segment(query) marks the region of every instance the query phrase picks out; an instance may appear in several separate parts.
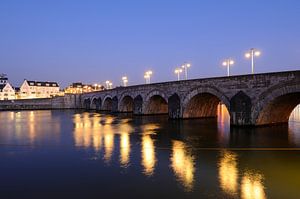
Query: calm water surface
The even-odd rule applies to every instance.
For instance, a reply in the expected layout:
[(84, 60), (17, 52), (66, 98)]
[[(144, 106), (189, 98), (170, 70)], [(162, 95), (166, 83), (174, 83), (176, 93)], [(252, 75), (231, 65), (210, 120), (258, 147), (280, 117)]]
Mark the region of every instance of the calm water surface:
[(289, 125), (251, 129), (247, 128), (230, 128), (226, 110), (220, 108), (218, 119), (172, 121), (163, 116), (133, 117), (129, 115), (109, 115), (91, 112), (61, 111), (40, 111), (0, 112), (0, 198), (123, 198), (241, 198), (245, 199), (286, 198), (300, 198), (300, 108), (292, 114)]

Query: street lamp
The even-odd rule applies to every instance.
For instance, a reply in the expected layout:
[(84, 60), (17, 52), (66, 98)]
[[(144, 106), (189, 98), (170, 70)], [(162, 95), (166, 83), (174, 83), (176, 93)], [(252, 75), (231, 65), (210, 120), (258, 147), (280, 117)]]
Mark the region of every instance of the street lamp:
[(185, 81), (186, 79), (187, 81), (188, 77), (187, 71), (189, 67), (190, 69), (191, 65), (190, 63), (184, 63), (182, 66), (183, 70), (184, 68), (185, 74)]
[(230, 76), (230, 68), (232, 64), (233, 66), (234, 62), (233, 60), (229, 58), (230, 59), (226, 59), (222, 64), (222, 65), (227, 67), (227, 76)]
[(96, 92), (98, 85), (98, 84), (94, 84), (94, 89)]
[(106, 83), (106, 88), (109, 89), (110, 80), (109, 82), (108, 80), (104, 83)]
[(147, 83), (150, 84), (151, 82), (151, 75), (154, 73), (150, 70), (146, 72), (145, 71), (144, 77), (146, 81), (146, 85)]
[(182, 73), (183, 72), (181, 68), (176, 68), (174, 72), (176, 75), (177, 73), (177, 79), (179, 82), (180, 78), (180, 73)]
[(251, 48), (250, 51), (245, 54), (246, 59), (247, 58), (251, 58), (251, 71), (253, 75), (254, 73), (254, 57), (257, 56), (257, 57), (260, 56), (261, 52), (253, 48)]
[(122, 79), (124, 87), (126, 87), (128, 82), (128, 78), (125, 76), (123, 76)]

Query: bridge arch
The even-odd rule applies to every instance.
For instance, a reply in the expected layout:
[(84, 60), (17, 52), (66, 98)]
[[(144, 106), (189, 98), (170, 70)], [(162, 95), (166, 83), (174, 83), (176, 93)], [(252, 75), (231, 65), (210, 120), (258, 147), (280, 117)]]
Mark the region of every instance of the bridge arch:
[(184, 99), (182, 105), (183, 111), (182, 116), (183, 114), (183, 118), (191, 118), (212, 117), (216, 117), (217, 115), (217, 109), (220, 102), (224, 104), (226, 106), (227, 110), (229, 110), (230, 104), (228, 98), (220, 91), (216, 88), (207, 86), (208, 87), (200, 87), (196, 88), (189, 92), (187, 96)]
[(101, 105), (101, 110), (106, 111), (112, 111), (112, 106), (113, 102), (112, 97), (113, 96), (107, 95), (103, 98), (102, 107)]
[(167, 98), (165, 93), (159, 90), (153, 90), (146, 95), (144, 105), (144, 114), (167, 114), (168, 112), (168, 98)]
[(98, 97), (93, 97), (91, 101), (91, 107), (90, 105), (91, 109), (98, 110), (102, 109), (101, 108), (101, 103), (102, 105), (101, 98), (100, 97), (96, 98)]
[(91, 99), (89, 98), (85, 98), (83, 102), (83, 105), (84, 109), (89, 110), (90, 108), (91, 103)]
[(259, 96), (258, 101), (253, 108), (252, 113), (253, 123), (256, 125), (265, 125), (283, 123), (287, 123), (292, 112), (297, 105), (300, 104), (300, 85), (299, 87), (300, 82), (292, 84), (281, 84), (274, 86), (263, 93)]
[(121, 95), (119, 103), (118, 107), (119, 106), (118, 110), (121, 112), (133, 112), (134, 106), (134, 98), (131, 94), (127, 93), (125, 93)]

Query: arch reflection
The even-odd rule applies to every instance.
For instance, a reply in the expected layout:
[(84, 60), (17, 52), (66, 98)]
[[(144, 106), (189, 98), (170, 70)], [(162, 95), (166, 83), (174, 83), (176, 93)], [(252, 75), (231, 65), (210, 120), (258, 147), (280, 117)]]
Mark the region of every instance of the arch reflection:
[(246, 171), (242, 179), (241, 186), (241, 197), (244, 199), (265, 199), (266, 197), (264, 189), (265, 189), (263, 183), (263, 176), (260, 174), (248, 171)]
[(224, 191), (228, 194), (232, 195), (237, 194), (238, 182), (238, 177), (237, 158), (237, 154), (233, 152), (227, 151), (222, 151), (219, 163), (219, 179), (220, 185), (223, 191)]
[(195, 168), (194, 163), (194, 159), (192, 155), (188, 152), (185, 144), (181, 141), (173, 141), (172, 152), (170, 160), (171, 162), (171, 166), (178, 180), (184, 187), (186, 191), (190, 191), (193, 189), (194, 179)]

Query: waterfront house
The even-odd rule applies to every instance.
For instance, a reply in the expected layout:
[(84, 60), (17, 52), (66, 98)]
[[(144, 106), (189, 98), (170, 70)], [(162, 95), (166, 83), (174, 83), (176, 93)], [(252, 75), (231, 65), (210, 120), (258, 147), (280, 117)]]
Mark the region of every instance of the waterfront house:
[(0, 86), (0, 100), (10, 100), (15, 99), (15, 91), (12, 86), (11, 86), (9, 82), (5, 81), (7, 82), (4, 84), (1, 83)]
[(39, 98), (48, 98), (59, 95), (60, 94), (58, 82), (50, 82), (34, 81), (26, 80), (26, 78), (20, 88), (20, 96), (22, 99)]

